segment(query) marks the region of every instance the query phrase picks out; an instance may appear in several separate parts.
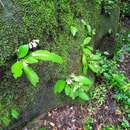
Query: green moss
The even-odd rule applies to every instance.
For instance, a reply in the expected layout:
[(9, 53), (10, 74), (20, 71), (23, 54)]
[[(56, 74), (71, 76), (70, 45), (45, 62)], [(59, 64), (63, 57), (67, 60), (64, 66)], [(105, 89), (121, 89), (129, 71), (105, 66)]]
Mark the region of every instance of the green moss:
[[(15, 103), (14, 101), (20, 98), (23, 99), (18, 101), (18, 104), (20, 104), (21, 111), (32, 101), (36, 94), (39, 88), (46, 87), (46, 83), (49, 81), (55, 82), (56, 79), (64, 78), (68, 75), (73, 72), (79, 74), (81, 65), (80, 60), (80, 44), (86, 35), (86, 30), (82, 24), (80, 19), (83, 19), (92, 25), (92, 27), (97, 29), (97, 32), (101, 31), (100, 35), (96, 35), (98, 40), (107, 32), (105, 32), (108, 27), (101, 26), (103, 22), (100, 14), (101, 9), (99, 4), (97, 4), (95, 0), (81, 0), (77, 1), (63, 0), (29, 0), (15, 0), (13, 4), (15, 8), (12, 13), (14, 13), (13, 18), (5, 18), (4, 16), (0, 22), (0, 66), (2, 65), (6, 66), (6, 71), (4, 77), (0, 83), (0, 96), (1, 102), (3, 99), (5, 105), (9, 103)], [(60, 55), (64, 58), (64, 65), (55, 65), (51, 63), (41, 63), (34, 67), (38, 73), (41, 80), (39, 85), (37, 89), (32, 89), (30, 84), (24, 79), (20, 79), (16, 81), (13, 78), (11, 74), (10, 69), (11, 64), (15, 62), (16, 59), (14, 59), (15, 51), (22, 42), (27, 43), (33, 39), (40, 39), (40, 43), (39, 45), (41, 49), (46, 49), (54, 52)], [(79, 30), (75, 37), (71, 36), (70, 27), (75, 26)]]

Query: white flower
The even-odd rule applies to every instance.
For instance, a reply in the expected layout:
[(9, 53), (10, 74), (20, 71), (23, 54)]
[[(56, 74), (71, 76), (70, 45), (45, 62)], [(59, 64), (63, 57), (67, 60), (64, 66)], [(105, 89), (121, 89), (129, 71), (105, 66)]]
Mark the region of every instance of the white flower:
[(68, 85), (72, 84), (73, 82), (71, 79), (67, 79), (66, 81)]
[(29, 47), (30, 49), (35, 48), (38, 46), (39, 42), (39, 40), (37, 39), (32, 40), (29, 44)]
[(110, 55), (109, 52), (105, 51), (104, 54), (104, 55), (108, 55), (106, 56)]

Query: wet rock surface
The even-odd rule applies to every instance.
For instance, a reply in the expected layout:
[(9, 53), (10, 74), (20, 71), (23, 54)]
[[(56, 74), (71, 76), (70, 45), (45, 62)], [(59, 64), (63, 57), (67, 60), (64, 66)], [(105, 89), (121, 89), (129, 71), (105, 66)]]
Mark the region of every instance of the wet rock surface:
[[(118, 104), (113, 100), (112, 96), (112, 92), (110, 89), (109, 91), (106, 95), (105, 103), (101, 106), (96, 106), (95, 103), (96, 102), (90, 101), (88, 105), (68, 105), (56, 108), (48, 112), (46, 115), (44, 114), (41, 115), (34, 120), (21, 130), (39, 130), (40, 128), (44, 128), (47, 130), (84, 130), (84, 124), (87, 118), (91, 116), (94, 120), (93, 126), (93, 130), (97, 130), (102, 127), (103, 124), (118, 124), (123, 118), (123, 116), (117, 109)], [(93, 108), (95, 109), (93, 112), (91, 108)]]

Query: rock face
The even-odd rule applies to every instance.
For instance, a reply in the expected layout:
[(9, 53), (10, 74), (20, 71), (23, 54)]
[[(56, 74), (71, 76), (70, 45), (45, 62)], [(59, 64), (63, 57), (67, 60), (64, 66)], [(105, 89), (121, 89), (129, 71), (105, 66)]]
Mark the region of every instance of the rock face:
[[(88, 23), (94, 28), (95, 28), (97, 33), (94, 39), (95, 46), (98, 48), (103, 45), (101, 44), (102, 38), (108, 34), (108, 30), (111, 29), (113, 37), (117, 31), (118, 27), (119, 17), (119, 10), (117, 5), (115, 5), (110, 16), (106, 16), (101, 13), (101, 4), (97, 3), (96, 0), (84, 0), (80, 1), (76, 0), (55, 0), (51, 1), (35, 0), (1, 0), (3, 5), (0, 4), (0, 62), (0, 67), (4, 69), (4, 76), (0, 82), (0, 98), (1, 102), (5, 101), (4, 102), (5, 107), (8, 104), (16, 105), (20, 112), (23, 113), (16, 123), (13, 122), (11, 126), (7, 129), (12, 129), (17, 128), (25, 123), (35, 116), (52, 108), (60, 104), (67, 103), (69, 100), (62, 96), (56, 96), (53, 92), (52, 87), (57, 79), (61, 79), (72, 73), (79, 74), (81, 65), (80, 60), (80, 44), (85, 36), (86, 31), (80, 20), (84, 19)], [(20, 44), (27, 43), (33, 39), (39, 39), (40, 43), (39, 45), (40, 49), (46, 49), (50, 51), (54, 52), (60, 55), (64, 58), (64, 65), (57, 65), (50, 63), (40, 63), (32, 67), (37, 71), (40, 78), (40, 82), (37, 88), (32, 88), (28, 81), (23, 77), (16, 81), (13, 78), (10, 71), (10, 67), (16, 60), (15, 51)], [(79, 30), (76, 36), (74, 38), (71, 34), (70, 29), (71, 26), (75, 26)], [(105, 42), (106, 47), (106, 43), (109, 48), (109, 42)], [(110, 46), (110, 50), (113, 50), (113, 46)]]

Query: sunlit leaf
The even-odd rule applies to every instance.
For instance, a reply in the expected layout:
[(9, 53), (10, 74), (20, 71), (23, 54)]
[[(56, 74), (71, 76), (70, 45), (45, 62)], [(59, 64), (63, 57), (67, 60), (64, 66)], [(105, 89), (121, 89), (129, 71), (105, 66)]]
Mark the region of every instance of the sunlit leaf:
[(63, 80), (58, 80), (55, 85), (54, 88), (55, 93), (61, 93), (63, 90), (65, 86), (66, 82)]
[(29, 56), (25, 58), (25, 62), (29, 64), (37, 63), (38, 61), (35, 57)]
[(90, 35), (92, 31), (92, 30), (91, 26), (88, 24), (87, 25), (87, 30)]
[(21, 58), (25, 57), (27, 54), (29, 50), (29, 47), (27, 43), (26, 45), (22, 45), (18, 48), (17, 53), (18, 57)]
[(88, 37), (84, 39), (83, 44), (83, 45), (87, 45), (91, 42), (92, 38), (90, 37)]
[(70, 95), (71, 89), (69, 85), (66, 85), (65, 88), (65, 93), (68, 97), (69, 93)]
[(78, 31), (78, 29), (76, 27), (72, 26), (71, 27), (71, 32), (74, 37)]
[(11, 110), (11, 114), (13, 118), (17, 119), (19, 115), (19, 114), (15, 108), (12, 108)]
[(17, 79), (17, 78), (22, 76), (23, 71), (22, 70), (23, 66), (23, 62), (21, 61), (17, 61), (17, 62), (13, 64), (11, 68), (11, 72), (12, 72), (15, 79)]
[(56, 63), (62, 64), (63, 62), (63, 61), (62, 57), (54, 53), (52, 53), (46, 50), (38, 50), (36, 51), (31, 53), (31, 56), (38, 60), (46, 61), (50, 61)]
[(89, 99), (88, 95), (84, 92), (79, 92), (79, 97), (83, 100), (88, 101)]
[(101, 68), (98, 64), (94, 63), (90, 63), (92, 64), (89, 64), (89, 67), (91, 71), (97, 73), (97, 74), (101, 72)]
[(84, 76), (76, 76), (74, 80), (81, 83), (85, 85), (92, 85), (92, 81), (88, 78)]
[(101, 58), (101, 54), (94, 54), (96, 55), (91, 55), (91, 59), (96, 61), (101, 60), (102, 56)]
[(26, 75), (26, 76), (33, 86), (36, 86), (39, 81), (39, 79), (38, 75), (34, 72), (32, 68), (27, 65), (23, 65), (25, 66), (23, 68)]
[(84, 54), (88, 55), (92, 55), (92, 51), (90, 49), (86, 48), (84, 48), (83, 51)]

